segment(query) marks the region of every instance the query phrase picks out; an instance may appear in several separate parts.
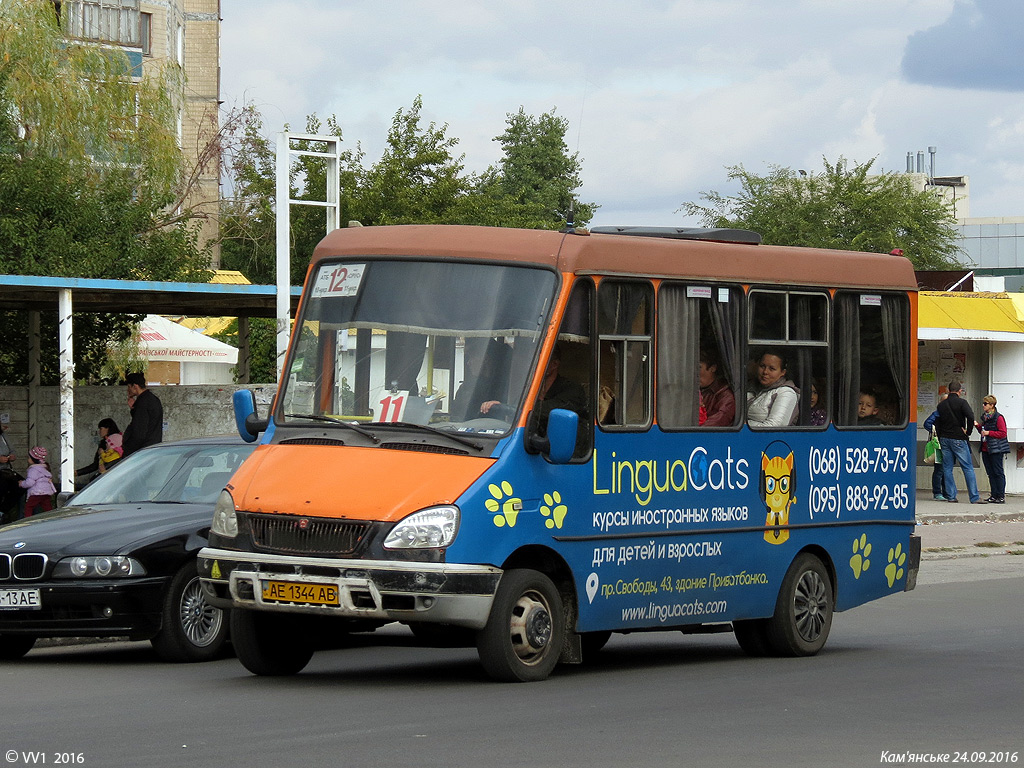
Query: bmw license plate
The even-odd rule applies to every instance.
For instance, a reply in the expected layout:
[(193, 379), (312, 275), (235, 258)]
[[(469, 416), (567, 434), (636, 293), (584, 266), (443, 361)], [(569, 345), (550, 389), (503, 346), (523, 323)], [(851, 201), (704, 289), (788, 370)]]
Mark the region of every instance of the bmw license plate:
[(39, 589), (0, 589), (0, 610), (37, 610), (41, 609), (41, 594)]
[(303, 582), (265, 581), (262, 584), (262, 596), (264, 601), (279, 602), (285, 602), (309, 605), (339, 606), (339, 590), (336, 585), (328, 584)]

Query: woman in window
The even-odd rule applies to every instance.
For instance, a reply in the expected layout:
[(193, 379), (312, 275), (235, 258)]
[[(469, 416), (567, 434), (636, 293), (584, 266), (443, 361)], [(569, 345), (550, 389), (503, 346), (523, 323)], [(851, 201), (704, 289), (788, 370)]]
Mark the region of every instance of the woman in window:
[(795, 384), (786, 377), (786, 359), (782, 353), (777, 351), (764, 352), (758, 363), (752, 391), (748, 392), (747, 420), (749, 425), (755, 427), (778, 427), (792, 424), (797, 415), (799, 391)]

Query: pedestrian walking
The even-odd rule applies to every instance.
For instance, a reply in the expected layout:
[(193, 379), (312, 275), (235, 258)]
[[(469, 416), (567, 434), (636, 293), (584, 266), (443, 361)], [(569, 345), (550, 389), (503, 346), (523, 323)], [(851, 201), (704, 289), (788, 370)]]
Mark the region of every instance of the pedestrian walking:
[(938, 416), (936, 428), (943, 456), (944, 491), (950, 503), (958, 503), (957, 490), (953, 475), (954, 459), (961, 465), (971, 504), (982, 503), (978, 489), (968, 439), (974, 428), (975, 421), (973, 412), (969, 404), (964, 398), (966, 391), (958, 380), (952, 380), (948, 387), (948, 397), (937, 405)]
[(981, 435), (981, 455), (989, 479), (991, 492), (987, 502), (1005, 504), (1005, 487), (1004, 458), (1010, 451), (1005, 419), (996, 409), (997, 399), (991, 393), (983, 398), (983, 413), (981, 422), (974, 424)]
[(135, 372), (127, 375), (125, 379), (130, 403), (134, 397), (131, 407), (131, 419), (123, 434), (122, 445), (124, 457), (144, 448), (162, 442), (163, 407), (159, 398), (147, 388), (144, 374)]

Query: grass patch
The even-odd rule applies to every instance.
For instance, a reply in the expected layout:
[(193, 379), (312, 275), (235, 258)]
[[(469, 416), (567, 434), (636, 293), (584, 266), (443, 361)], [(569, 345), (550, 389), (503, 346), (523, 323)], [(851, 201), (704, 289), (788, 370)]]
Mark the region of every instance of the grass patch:
[(1014, 555), (1024, 555), (1024, 550), (1008, 550), (1007, 554)]
[(979, 547), (994, 548), (1000, 548), (1007, 545), (1002, 543), (987, 541), (982, 542), (978, 542), (975, 546)]

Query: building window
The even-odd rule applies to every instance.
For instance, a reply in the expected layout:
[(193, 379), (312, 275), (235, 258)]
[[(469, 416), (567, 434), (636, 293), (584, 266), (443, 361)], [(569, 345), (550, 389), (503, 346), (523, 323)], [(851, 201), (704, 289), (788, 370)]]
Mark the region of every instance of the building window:
[(152, 56), (152, 14), (143, 12), (139, 14), (140, 27), (139, 40), (143, 55), (148, 56)]

